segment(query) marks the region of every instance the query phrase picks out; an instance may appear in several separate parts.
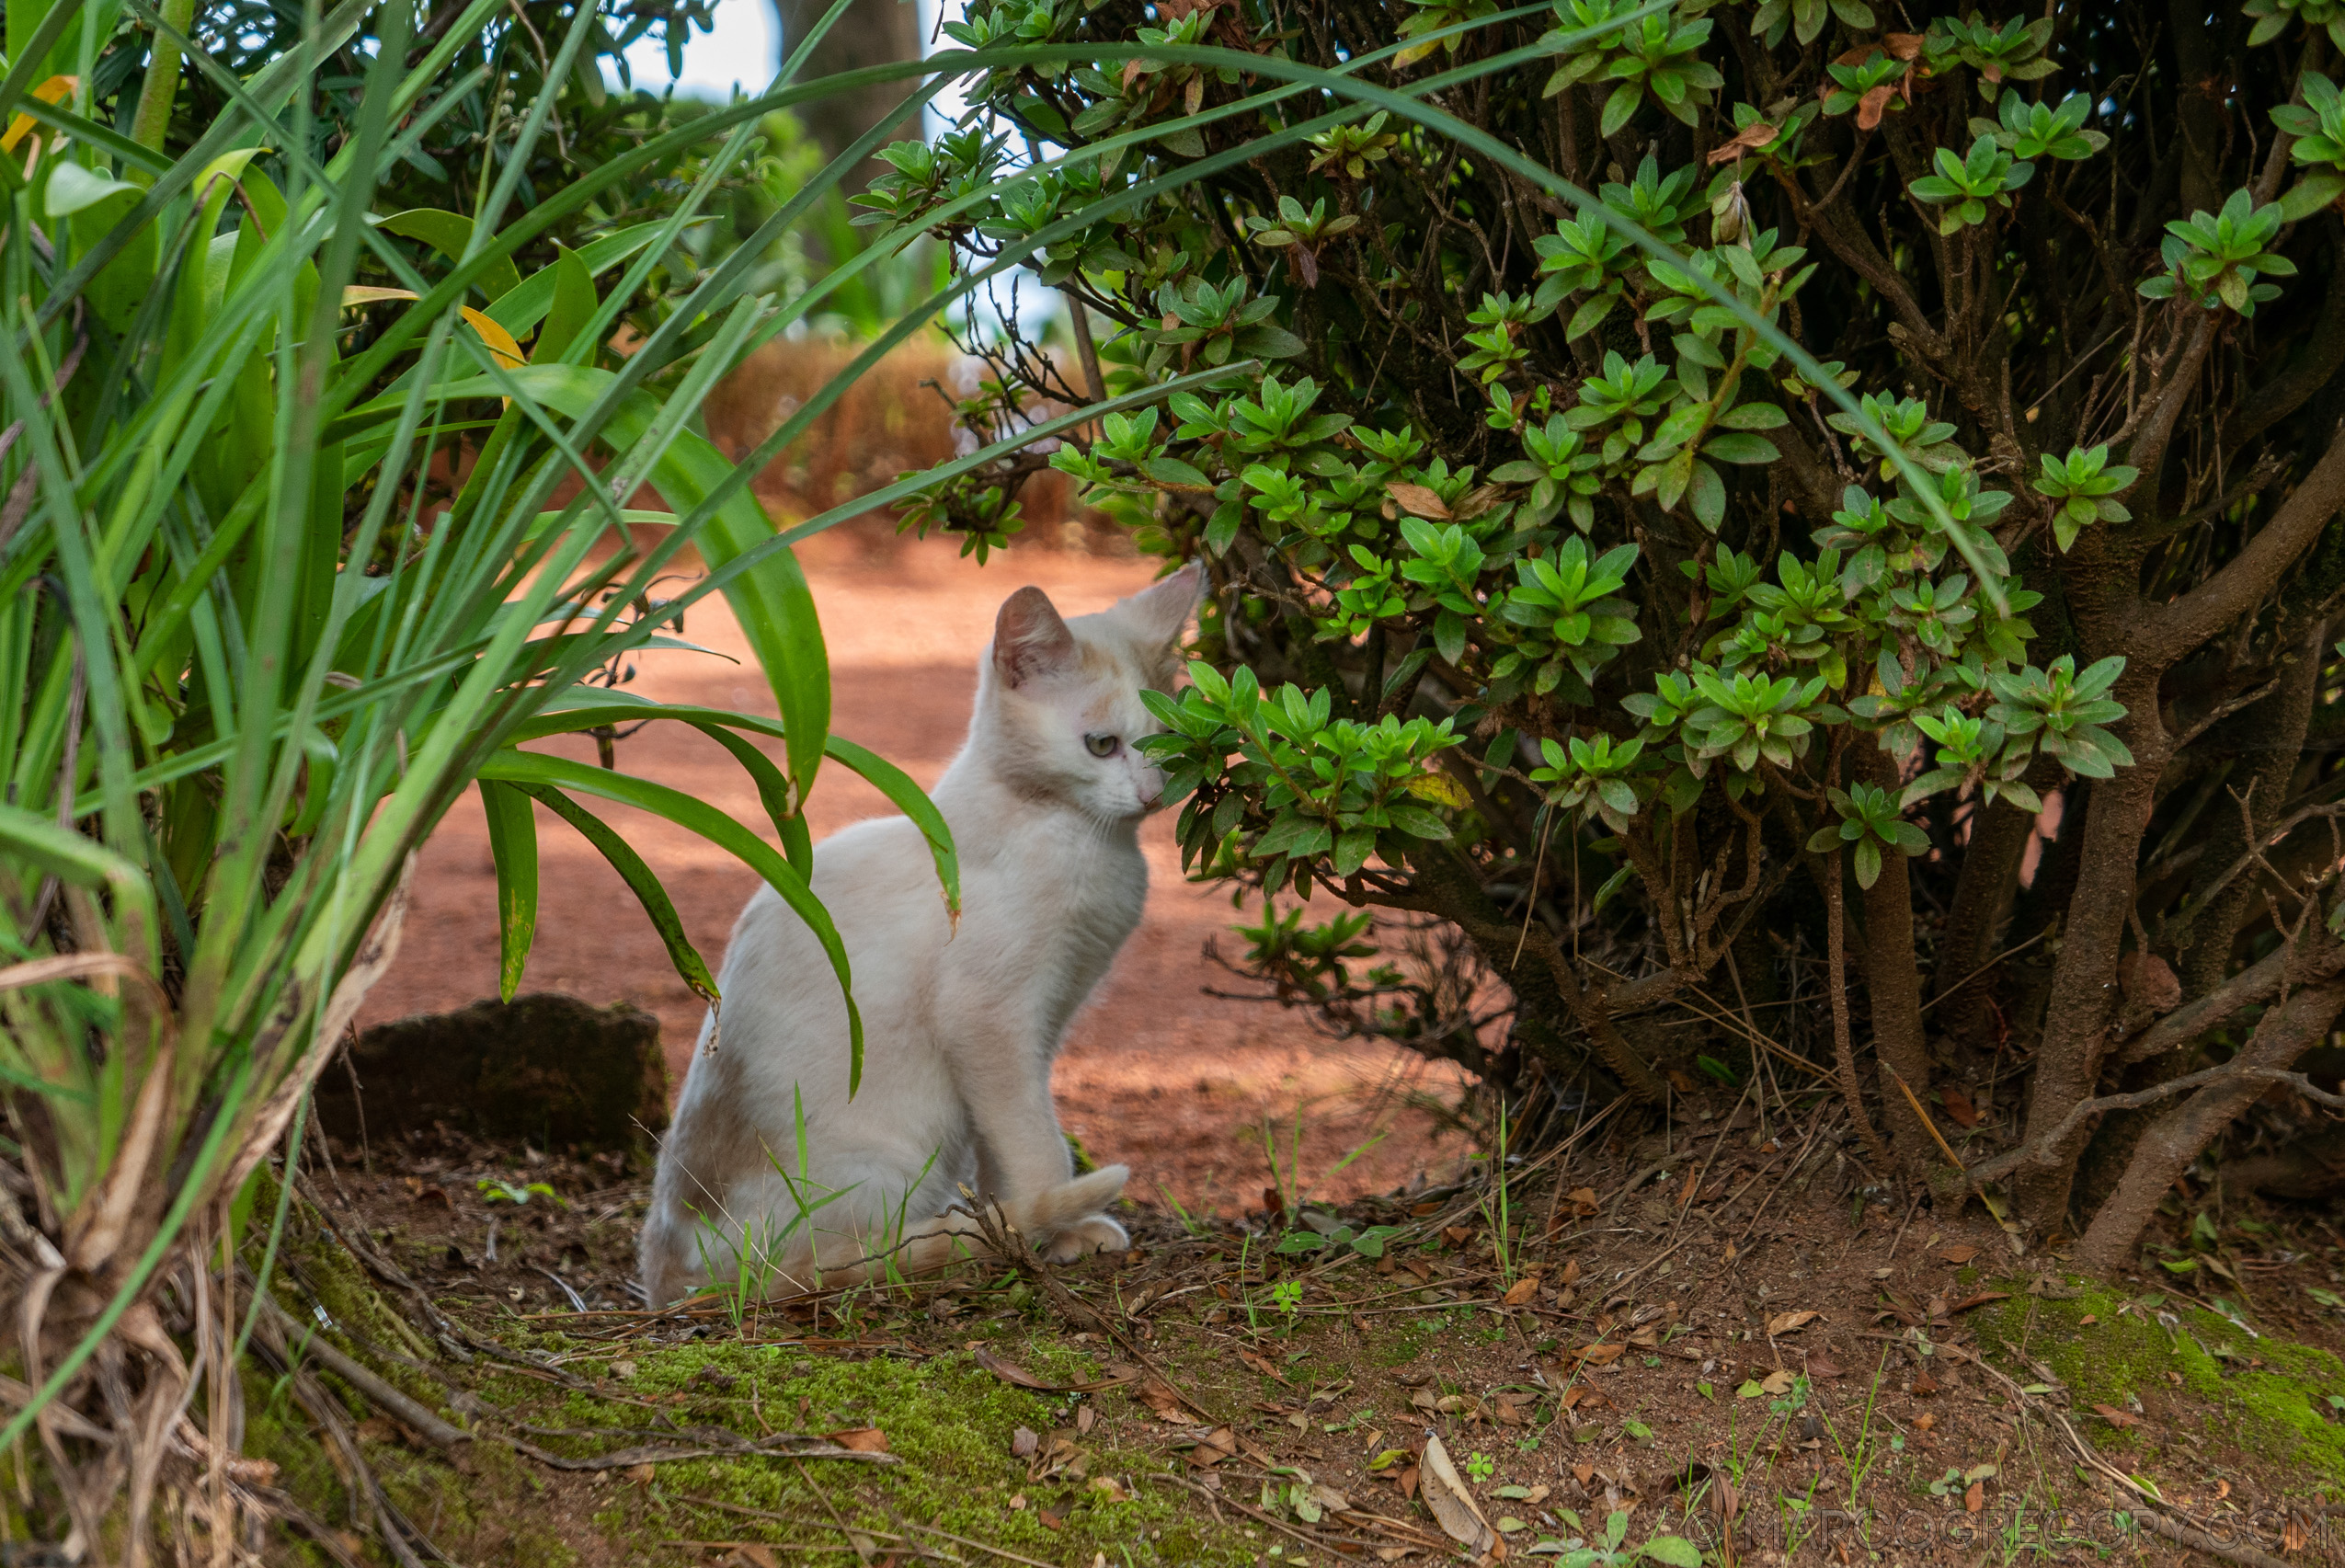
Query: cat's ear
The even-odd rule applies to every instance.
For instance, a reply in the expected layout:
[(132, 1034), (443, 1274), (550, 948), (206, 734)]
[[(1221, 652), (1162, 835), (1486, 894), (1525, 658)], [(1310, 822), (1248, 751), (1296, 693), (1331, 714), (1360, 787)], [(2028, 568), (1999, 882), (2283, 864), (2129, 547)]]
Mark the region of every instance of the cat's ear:
[(1168, 647), (1177, 642), (1199, 603), (1204, 578), (1201, 562), (1193, 560), (1174, 574), (1118, 603), (1114, 611), (1127, 622), (1138, 642), (1150, 647)]
[(1012, 688), (1071, 668), (1077, 658), (1074, 635), (1041, 588), (1027, 586), (1006, 599), (998, 613), (992, 652), (994, 666)]

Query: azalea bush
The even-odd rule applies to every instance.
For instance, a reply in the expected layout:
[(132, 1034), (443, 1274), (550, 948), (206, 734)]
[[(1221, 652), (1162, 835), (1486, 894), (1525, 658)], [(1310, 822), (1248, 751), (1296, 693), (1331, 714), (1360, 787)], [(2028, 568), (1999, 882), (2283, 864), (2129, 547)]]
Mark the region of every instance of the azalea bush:
[[(2345, 948), (2336, 938), (2335, 625), (2345, 594), (2344, 292), (2345, 113), (2316, 6), (2154, 28), (2097, 7), (1891, 14), (1861, 0), (1561, 0), (1551, 7), (1396, 0), (1344, 8), (977, 0), (951, 33), (976, 50), (1014, 37), (1046, 55), (977, 75), (965, 120), (933, 144), (899, 143), (866, 203), (883, 223), (932, 228), (974, 269), (1030, 241), (1107, 394), (1233, 372), (1072, 434), (1048, 458), (1156, 556), (1206, 559), (1215, 583), (1190, 683), (1153, 701), (1188, 864), (1261, 896), (1249, 967), (1284, 1000), (1467, 1064), (1518, 1108), (1768, 1081), (1837, 1092), (1876, 1171), (1988, 1203), (2023, 1242), (2067, 1238), (2094, 1267), (2123, 1263), (2172, 1185), (2214, 1151), (2291, 1131), (2339, 1102), (2294, 1070), (2345, 1009)], [(1346, 909), (1438, 925), (1478, 984), (1409, 986)], [(998, 538), (1032, 456), (931, 489), (921, 524)], [(1006, 356), (988, 429), (1068, 395), (1069, 354)], [(1013, 174), (1024, 180), (976, 213), (945, 204)]]

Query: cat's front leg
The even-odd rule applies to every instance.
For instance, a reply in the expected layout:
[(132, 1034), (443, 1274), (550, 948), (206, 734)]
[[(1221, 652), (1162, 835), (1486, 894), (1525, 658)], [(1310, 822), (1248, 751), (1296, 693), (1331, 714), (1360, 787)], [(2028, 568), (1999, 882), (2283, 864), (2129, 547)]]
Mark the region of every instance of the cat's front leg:
[(1006, 1203), (1033, 1198), (1068, 1181), (1075, 1174), (1072, 1155), (1058, 1122), (1047, 1078), (1011, 1070), (981, 1070), (961, 1074), (970, 1123), (978, 1138), (979, 1196)]

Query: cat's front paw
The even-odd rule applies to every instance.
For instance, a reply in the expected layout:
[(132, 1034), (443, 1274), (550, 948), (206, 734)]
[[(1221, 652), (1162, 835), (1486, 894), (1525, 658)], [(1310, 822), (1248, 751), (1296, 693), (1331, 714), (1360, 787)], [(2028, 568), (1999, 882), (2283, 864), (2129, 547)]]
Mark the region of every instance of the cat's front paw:
[(1119, 1252), (1127, 1250), (1129, 1243), (1127, 1232), (1119, 1223), (1104, 1214), (1095, 1214), (1074, 1221), (1058, 1230), (1050, 1240), (1044, 1253), (1046, 1260), (1055, 1264), (1070, 1263), (1096, 1252)]

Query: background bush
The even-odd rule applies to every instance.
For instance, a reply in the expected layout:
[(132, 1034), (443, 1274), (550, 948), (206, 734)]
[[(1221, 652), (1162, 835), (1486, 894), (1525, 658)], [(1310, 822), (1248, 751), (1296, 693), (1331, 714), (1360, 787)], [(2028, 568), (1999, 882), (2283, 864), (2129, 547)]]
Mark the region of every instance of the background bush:
[[(1206, 556), (1216, 585), (1194, 686), (1160, 704), (1189, 864), (1263, 894), (1250, 964), (1284, 999), (1472, 1067), (1530, 1116), (1588, 1093), (1664, 1101), (1672, 1071), (1836, 1084), (1876, 1160), (1976, 1192), (2038, 1240), (2081, 1231), (2080, 1262), (2122, 1262), (2168, 1187), (2248, 1108), (2326, 1039), (2345, 999), (2345, 949), (2334, 938), (2336, 621), (2345, 583), (2339, 222), (2345, 137), (2325, 7), (2050, 7), (2041, 15), (1939, 8), (1904, 22), (1861, 0), (1744, 4), (1390, 0), (1335, 7), (979, 0), (953, 36), (974, 48), (1013, 38), (1049, 52), (978, 77), (970, 118), (932, 146), (898, 145), (871, 204), (908, 224), (974, 182), (1029, 171), (983, 212), (938, 227), (974, 266), (1013, 240), (1048, 239), (1039, 272), (1097, 324), (1105, 391), (1225, 364), (1244, 373), (1098, 427), (1051, 459), (1161, 556)], [(1292, 897), (1373, 911), (1414, 932), (1415, 963), (1378, 955), (1359, 915), (1308, 922), (1279, 908)], [(1009, 471), (934, 494), (926, 521), (983, 535)], [(1033, 357), (1009, 365), (1003, 409), (1069, 390)], [(1939, 1139), (1984, 1117), (1957, 1175)], [(2297, 1129), (2312, 1104), (2283, 1093), (2272, 1128)]]

